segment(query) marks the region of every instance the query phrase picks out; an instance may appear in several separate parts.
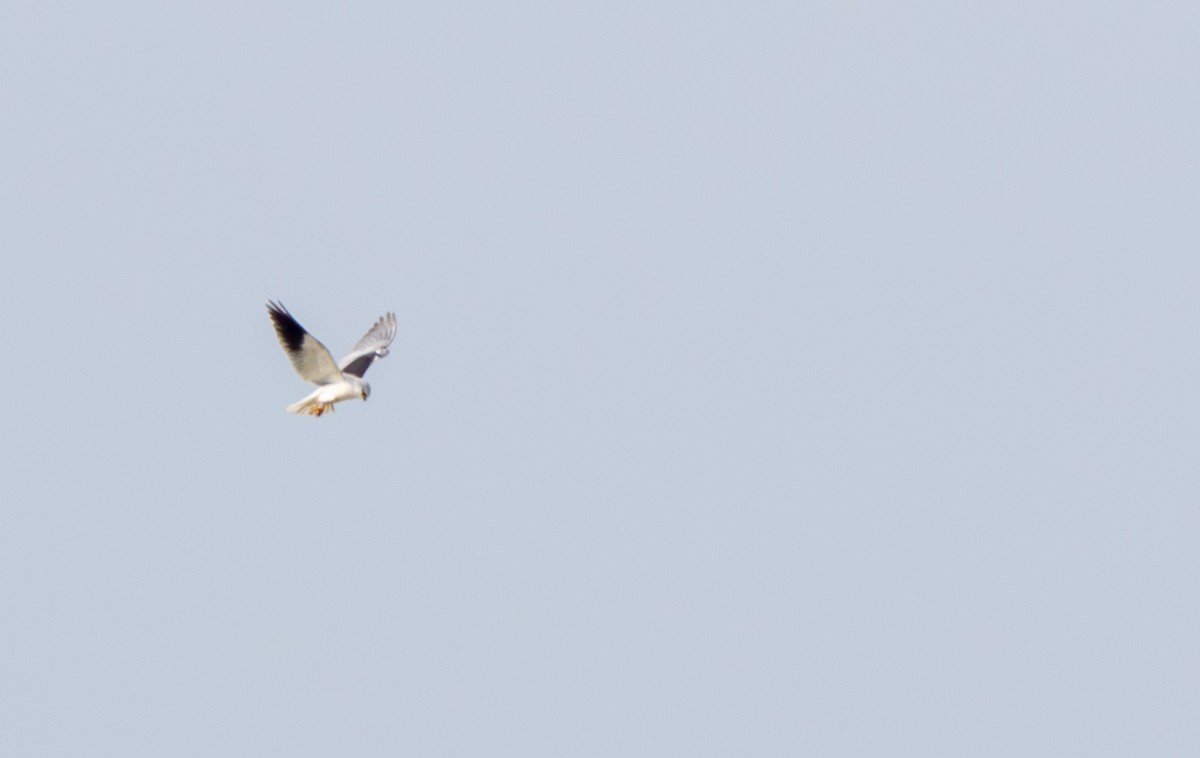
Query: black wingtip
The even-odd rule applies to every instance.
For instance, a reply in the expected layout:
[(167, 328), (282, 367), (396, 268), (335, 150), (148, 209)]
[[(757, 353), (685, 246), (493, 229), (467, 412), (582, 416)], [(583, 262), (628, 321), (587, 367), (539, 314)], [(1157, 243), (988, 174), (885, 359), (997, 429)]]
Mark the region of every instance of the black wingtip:
[(304, 329), (287, 310), (281, 302), (268, 301), (267, 307), (278, 336), (281, 342), (287, 350), (294, 352), (299, 351), (304, 340), (306, 333)]

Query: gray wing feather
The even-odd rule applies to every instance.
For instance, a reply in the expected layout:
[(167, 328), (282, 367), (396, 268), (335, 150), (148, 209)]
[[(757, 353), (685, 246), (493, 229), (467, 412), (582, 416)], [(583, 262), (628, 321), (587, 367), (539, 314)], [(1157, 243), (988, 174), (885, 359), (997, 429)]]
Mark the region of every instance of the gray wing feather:
[(342, 380), (342, 375), (327, 348), (304, 329), (294, 318), (281, 303), (269, 302), (267, 307), (279, 340), (297, 373), (305, 380), (320, 385), (328, 384)]
[(341, 371), (361, 378), (373, 362), (388, 355), (388, 348), (396, 334), (396, 318), (394, 313), (388, 312), (376, 322), (366, 334), (355, 344), (350, 353), (343, 357), (339, 364)]

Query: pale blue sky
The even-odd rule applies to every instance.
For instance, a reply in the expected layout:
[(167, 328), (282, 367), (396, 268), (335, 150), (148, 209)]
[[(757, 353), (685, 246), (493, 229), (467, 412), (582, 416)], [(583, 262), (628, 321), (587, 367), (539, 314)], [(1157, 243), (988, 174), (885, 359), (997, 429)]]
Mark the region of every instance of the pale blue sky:
[[(0, 426), (0, 754), (8, 756), (597, 756), (1195, 756), (1200, 749), (1197, 468), (1197, 258), (1199, 9), (1188, 3), (956, 3), (252, 3), (9, 3), (0, 9), (0, 302), (10, 399)], [(283, 411), (307, 392), (276, 343), (263, 307), (277, 297), (339, 354), (388, 309), (401, 321), (392, 356), (371, 370), (372, 398), (316, 420)]]

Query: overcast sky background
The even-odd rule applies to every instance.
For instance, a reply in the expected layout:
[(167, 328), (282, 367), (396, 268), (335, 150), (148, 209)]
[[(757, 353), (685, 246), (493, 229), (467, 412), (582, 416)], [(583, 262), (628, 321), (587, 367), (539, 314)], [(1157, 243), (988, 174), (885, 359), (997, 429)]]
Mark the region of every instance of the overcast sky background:
[[(1197, 385), (1200, 9), (1194, 3), (605, 3), (6, 3), (0, 7), (0, 303), (6, 400), (0, 436), (0, 754), (8, 756), (1196, 756), (1199, 752)], [(371, 369), (372, 397), (317, 420), (283, 411), (308, 391), (276, 344), (263, 304), (276, 297), (339, 356), (387, 309), (400, 317), (393, 355)]]

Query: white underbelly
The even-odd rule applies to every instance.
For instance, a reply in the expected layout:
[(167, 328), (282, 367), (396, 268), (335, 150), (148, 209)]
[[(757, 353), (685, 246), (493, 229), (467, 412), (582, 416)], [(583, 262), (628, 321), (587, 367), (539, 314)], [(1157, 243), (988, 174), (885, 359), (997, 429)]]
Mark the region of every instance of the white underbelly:
[(321, 403), (335, 403), (358, 396), (358, 390), (349, 384), (344, 382), (338, 382), (333, 384), (323, 386), (318, 388), (315, 399)]

